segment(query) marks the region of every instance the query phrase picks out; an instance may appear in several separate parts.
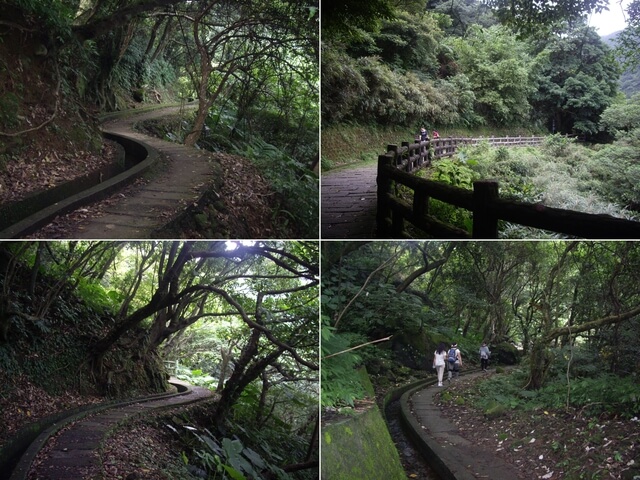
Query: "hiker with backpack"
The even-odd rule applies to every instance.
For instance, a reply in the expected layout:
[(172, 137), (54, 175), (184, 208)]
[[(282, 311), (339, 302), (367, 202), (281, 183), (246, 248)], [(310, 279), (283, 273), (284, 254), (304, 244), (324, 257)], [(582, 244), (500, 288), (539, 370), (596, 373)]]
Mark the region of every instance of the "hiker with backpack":
[(479, 350), (479, 351), (481, 362), (481, 367), (483, 371), (487, 371), (488, 365), (488, 361), (491, 353), (485, 341), (482, 345)]
[(444, 342), (440, 342), (434, 354), (433, 364), (433, 368), (437, 370), (438, 382), (438, 386), (441, 387), (443, 386), (443, 377), (446, 360), (447, 353), (446, 348)]
[(459, 374), (460, 369), (462, 366), (462, 360), (460, 351), (457, 347), (457, 343), (453, 343), (451, 347), (448, 352), (448, 380), (451, 381), (453, 376), (455, 379)]

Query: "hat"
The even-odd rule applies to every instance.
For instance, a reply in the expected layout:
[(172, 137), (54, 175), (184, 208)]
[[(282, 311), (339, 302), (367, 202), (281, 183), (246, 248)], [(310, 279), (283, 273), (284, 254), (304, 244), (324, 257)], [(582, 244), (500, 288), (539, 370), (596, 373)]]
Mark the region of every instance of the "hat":
[(452, 346), (453, 347), (457, 347), (457, 343), (453, 343)]

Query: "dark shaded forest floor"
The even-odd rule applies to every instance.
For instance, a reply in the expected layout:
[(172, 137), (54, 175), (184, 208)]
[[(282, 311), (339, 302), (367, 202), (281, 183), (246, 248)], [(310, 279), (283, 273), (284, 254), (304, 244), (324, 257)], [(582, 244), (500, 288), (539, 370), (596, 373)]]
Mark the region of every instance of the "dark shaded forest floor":
[(21, 200), (32, 194), (49, 189), (97, 170), (116, 161), (116, 148), (113, 142), (105, 140), (100, 151), (96, 152), (81, 150), (72, 150), (61, 144), (35, 142), (26, 148), (19, 157), (15, 157), (6, 163), (3, 169), (0, 169), (0, 204), (13, 202)]
[(508, 409), (498, 418), (488, 419), (481, 410), (473, 405), (472, 400), (477, 394), (477, 383), (484, 379), (461, 377), (440, 394), (442, 415), (451, 420), (460, 430), (463, 436), (474, 443), (493, 447), (496, 455), (515, 465), (523, 472), (531, 472), (522, 478), (540, 479), (636, 479), (640, 474), (640, 417), (624, 418), (622, 414), (590, 417), (582, 411), (546, 410), (525, 411), (518, 409)]
[(56, 395), (51, 395), (30, 381), (24, 376), (12, 377), (13, 387), (10, 394), (0, 397), (0, 448), (4, 445), (16, 432), (30, 423), (60, 412), (84, 405), (93, 404), (104, 402), (106, 398), (96, 395), (80, 395), (76, 393), (66, 392)]
[[(220, 162), (224, 175), (218, 191), (212, 191), (212, 200), (216, 198), (225, 204), (225, 213), (219, 215), (216, 221), (227, 226), (232, 238), (292, 238), (297, 236), (285, 229), (286, 222), (279, 222), (274, 216), (274, 212), (278, 210), (278, 199), (258, 168), (249, 159), (233, 154), (222, 152), (215, 152), (216, 159)], [(149, 120), (135, 124), (137, 130), (147, 135), (166, 140), (177, 130), (183, 121), (181, 116), (175, 113), (159, 119)], [(202, 238), (198, 226), (198, 221), (195, 217), (181, 224), (185, 238)]]

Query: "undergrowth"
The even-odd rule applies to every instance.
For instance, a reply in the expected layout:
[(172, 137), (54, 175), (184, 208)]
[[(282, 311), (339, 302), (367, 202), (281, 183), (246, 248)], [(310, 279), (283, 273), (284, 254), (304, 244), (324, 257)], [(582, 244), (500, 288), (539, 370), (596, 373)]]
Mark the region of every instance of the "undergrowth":
[[(255, 384), (249, 384), (222, 427), (218, 428), (211, 425), (209, 418), (211, 411), (210, 405), (194, 406), (192, 410), (165, 419), (163, 425), (179, 437), (182, 450), (180, 457), (186, 468), (199, 478), (240, 480), (257, 478), (300, 479), (314, 478), (315, 468), (304, 469), (293, 476), (283, 470), (284, 465), (301, 464), (314, 458), (314, 452), (309, 452), (309, 441), (317, 416), (317, 395), (307, 396), (298, 389), (289, 389), (284, 398), (280, 395), (283, 389), (268, 394), (272, 406), (270, 414), (262, 423), (256, 420), (261, 408), (261, 389)], [(195, 377), (202, 377), (199, 372), (195, 372)]]
[[(286, 148), (277, 146), (268, 142), (258, 135), (245, 132), (235, 126), (236, 119), (234, 111), (227, 109), (211, 110), (207, 119), (207, 126), (198, 144), (209, 151), (224, 151), (236, 154), (252, 161), (269, 184), (272, 190), (277, 196), (277, 207), (272, 214), (282, 231), (293, 232), (292, 236), (303, 238), (318, 238), (319, 186), (318, 178), (309, 167), (296, 158), (288, 154)], [(193, 114), (189, 114), (178, 120), (145, 122), (145, 128), (160, 138), (175, 142), (182, 143), (185, 136), (190, 130)]]
[(485, 410), (497, 402), (508, 408), (526, 411), (557, 410), (570, 410), (589, 417), (604, 414), (611, 414), (629, 418), (640, 414), (640, 386), (634, 377), (620, 377), (605, 373), (599, 373), (592, 377), (579, 377), (568, 380), (560, 376), (550, 379), (542, 389), (535, 391), (524, 389), (527, 382), (527, 371), (517, 370), (508, 375), (495, 375), (478, 384), (474, 402), (480, 409)]
[(284, 219), (286, 229), (297, 232), (302, 238), (318, 238), (318, 232), (319, 192), (318, 177), (304, 165), (277, 147), (268, 143), (259, 137), (254, 137), (234, 144), (234, 153), (250, 159), (260, 170), (274, 191), (278, 194), (280, 207), (274, 214), (275, 218)]
[[(342, 123), (323, 126), (321, 139), (322, 149), (322, 170), (327, 171), (338, 167), (347, 166), (375, 165), (379, 154), (385, 153), (387, 145), (392, 144), (398, 145), (406, 141), (412, 142), (419, 131), (421, 125), (416, 124), (414, 129), (398, 126), (369, 125), (354, 123)], [(532, 135), (532, 132), (524, 129), (513, 130), (504, 128), (498, 129), (486, 127), (482, 127), (472, 130), (454, 127), (435, 128), (440, 132), (441, 138), (454, 137), (476, 137)]]

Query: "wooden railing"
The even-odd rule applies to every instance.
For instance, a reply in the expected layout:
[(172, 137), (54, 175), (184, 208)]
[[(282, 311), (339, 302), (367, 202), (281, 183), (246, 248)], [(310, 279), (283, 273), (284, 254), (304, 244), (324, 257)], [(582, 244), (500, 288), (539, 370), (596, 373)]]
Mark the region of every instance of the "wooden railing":
[(474, 146), (486, 142), (492, 146), (533, 146), (540, 145), (543, 141), (545, 137), (539, 136), (516, 136), (508, 137), (479, 137), (475, 138), (461, 137), (456, 137), (432, 139), (427, 142), (433, 153), (433, 158), (441, 158), (454, 156), (459, 146)]
[[(405, 222), (409, 222), (433, 238), (498, 238), (498, 224), (499, 220), (576, 237), (595, 239), (640, 239), (640, 222), (549, 207), (542, 205), (499, 199), (498, 182), (491, 180), (474, 182), (472, 191), (417, 177), (411, 174), (416, 170), (430, 164), (432, 157), (430, 151), (438, 152), (436, 158), (451, 157), (461, 143), (470, 144), (479, 139), (439, 139), (431, 142), (432, 150), (429, 142), (403, 143), (401, 147), (389, 145), (386, 153), (378, 157), (377, 238), (406, 238)], [(429, 214), (429, 202), (431, 198), (471, 211), (474, 216), (471, 236), (467, 231), (447, 224)], [(541, 143), (541, 137), (507, 137), (503, 139), (484, 139), (495, 145), (524, 145), (511, 139)], [(408, 202), (396, 194), (401, 184), (413, 192), (412, 203)]]

